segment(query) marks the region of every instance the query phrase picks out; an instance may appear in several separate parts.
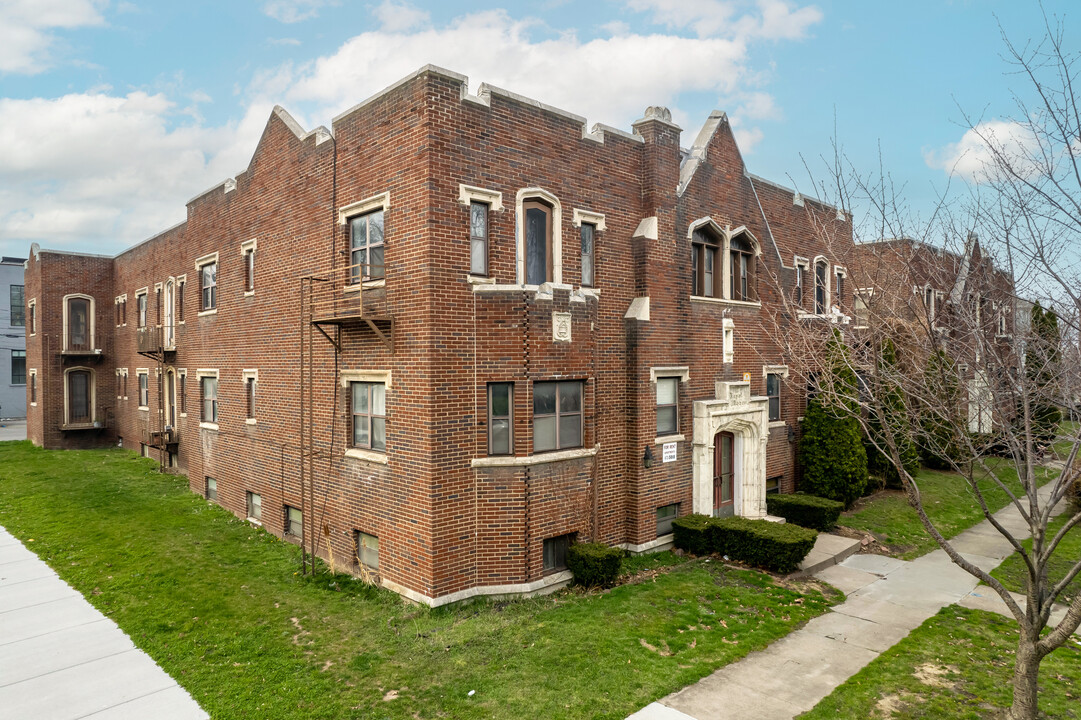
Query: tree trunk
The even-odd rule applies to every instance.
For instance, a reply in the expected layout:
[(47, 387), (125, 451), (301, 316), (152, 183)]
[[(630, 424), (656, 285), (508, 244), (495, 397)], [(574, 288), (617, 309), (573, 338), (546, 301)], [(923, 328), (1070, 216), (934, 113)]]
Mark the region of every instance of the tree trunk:
[(1022, 628), (1019, 638), (1015, 660), (1015, 667), (1013, 683), (1013, 702), (1008, 714), (1009, 720), (1036, 720), (1038, 713), (1038, 679), (1040, 660), (1036, 650), (1036, 643), (1028, 638), (1026, 632)]

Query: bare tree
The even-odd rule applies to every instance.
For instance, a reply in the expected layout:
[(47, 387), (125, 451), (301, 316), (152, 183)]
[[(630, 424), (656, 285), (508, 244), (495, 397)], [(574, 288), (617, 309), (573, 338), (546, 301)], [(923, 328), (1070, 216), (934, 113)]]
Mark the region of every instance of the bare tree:
[[(884, 173), (868, 178), (848, 170), (819, 185), (820, 194), (843, 206), (871, 208), (855, 228), (856, 246), (833, 242), (832, 256), (847, 263), (856, 298), (843, 301), (830, 326), (844, 328), (854, 368), (863, 380), (857, 397), (830, 378), (829, 359), (820, 351), (827, 323), (787, 307), (776, 333), (802, 376), (818, 383), (820, 396), (839, 413), (854, 413), (872, 444), (893, 466), (923, 526), (956, 564), (995, 590), (1019, 623), (1010, 719), (1036, 719), (1040, 661), (1070, 638), (1081, 623), (1081, 597), (1074, 597), (1062, 619), (1051, 627), (1050, 614), (1066, 588), (1081, 572), (1079, 557), (1062, 577), (1051, 577), (1048, 565), (1066, 534), (1081, 524), (1081, 511), (1070, 507), (1066, 523), (1055, 533), (1048, 531), (1052, 515), (1079, 478), (1081, 437), (1075, 425), (1060, 428), (1054, 462), (1049, 464), (1040, 408), (1061, 407), (1066, 418), (1077, 418), (1081, 371), (1077, 362), (1081, 309), (1081, 119), (1075, 85), (1077, 54), (1066, 50), (1062, 25), (1047, 21), (1043, 40), (1017, 47), (1003, 32), (1006, 59), (1023, 83), (1014, 96), (1016, 118), (991, 122), (966, 117), (982, 165), (960, 201), (942, 202), (932, 217), (914, 220)], [(926, 457), (958, 471), (985, 517), (1021, 556), (1027, 571), (1026, 603), (1020, 603), (985, 569), (965, 558), (931, 521), (923, 505), (918, 480), (905, 470), (904, 449), (913, 441)], [(1056, 314), (1061, 336), (1053, 340), (1028, 320), (1035, 301)], [(987, 500), (990, 487), (1006, 495), (1023, 524), (999, 522)], [(1015, 469), (1020, 484), (1004, 480), (1003, 468)], [(883, 348), (889, 343), (895, 362), (881, 362)], [(1032, 537), (1030, 550), (1021, 540)]]

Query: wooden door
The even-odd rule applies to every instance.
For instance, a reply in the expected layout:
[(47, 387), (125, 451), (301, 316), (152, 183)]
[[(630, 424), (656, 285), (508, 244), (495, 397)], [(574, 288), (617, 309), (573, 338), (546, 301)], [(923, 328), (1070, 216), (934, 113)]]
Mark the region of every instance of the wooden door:
[(734, 435), (729, 432), (721, 432), (715, 436), (714, 459), (714, 515), (720, 517), (730, 516), (734, 514)]

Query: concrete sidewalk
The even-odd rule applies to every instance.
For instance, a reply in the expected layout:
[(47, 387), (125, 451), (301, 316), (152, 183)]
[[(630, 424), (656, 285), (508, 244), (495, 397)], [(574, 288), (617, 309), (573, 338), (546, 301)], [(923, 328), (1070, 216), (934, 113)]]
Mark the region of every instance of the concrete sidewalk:
[(23, 420), (8, 420), (0, 421), (0, 442), (6, 441), (23, 440), (27, 439), (27, 422), (24, 418)]
[(0, 526), (0, 717), (41, 720), (73, 720), (83, 718), (97, 720), (203, 720), (210, 718), (187, 693), (109, 619), (94, 608), (6, 530)]
[[(855, 555), (814, 575), (846, 593), (848, 600), (777, 642), (633, 714), (629, 720), (741, 720), (787, 720), (812, 708), (847, 679), (948, 604), (957, 604), (1004, 613), (1006, 605), (987, 587), (977, 589), (978, 581), (960, 568), (940, 549), (909, 562), (878, 555)], [(986, 521), (953, 538), (953, 546), (968, 560), (985, 571), (995, 568), (1014, 551), (1011, 545)], [(996, 514), (996, 519), (1018, 537), (1027, 537), (1027, 527), (1012, 505)], [(1051, 488), (1040, 491), (1044, 500)]]

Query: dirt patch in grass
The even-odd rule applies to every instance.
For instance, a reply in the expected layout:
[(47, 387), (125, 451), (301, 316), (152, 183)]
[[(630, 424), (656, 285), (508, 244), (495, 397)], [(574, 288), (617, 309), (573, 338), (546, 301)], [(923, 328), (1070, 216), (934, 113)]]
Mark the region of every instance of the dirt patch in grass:
[(924, 663), (917, 667), (913, 674), (915, 678), (925, 685), (956, 690), (957, 684), (949, 680), (950, 674), (957, 674), (961, 671), (955, 666), (949, 666), (945, 667), (929, 663)]

